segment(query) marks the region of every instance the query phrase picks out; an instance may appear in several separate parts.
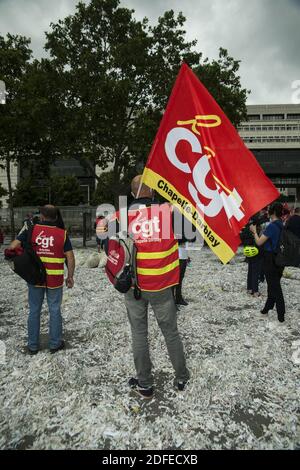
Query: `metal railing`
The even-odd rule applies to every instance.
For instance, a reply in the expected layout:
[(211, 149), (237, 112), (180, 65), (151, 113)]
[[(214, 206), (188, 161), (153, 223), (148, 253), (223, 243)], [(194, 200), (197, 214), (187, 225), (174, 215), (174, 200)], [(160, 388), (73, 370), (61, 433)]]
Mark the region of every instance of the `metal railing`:
[[(89, 240), (93, 233), (96, 216), (96, 207), (84, 205), (82, 206), (68, 206), (60, 207), (60, 209), (66, 228), (70, 234), (74, 236), (78, 235), (82, 236), (85, 233), (86, 240)], [(21, 230), (24, 221), (30, 213), (34, 214), (38, 209), (35, 207), (22, 207), (14, 209), (16, 230)], [(10, 227), (9, 208), (0, 208), (0, 224), (7, 234), (9, 233)]]

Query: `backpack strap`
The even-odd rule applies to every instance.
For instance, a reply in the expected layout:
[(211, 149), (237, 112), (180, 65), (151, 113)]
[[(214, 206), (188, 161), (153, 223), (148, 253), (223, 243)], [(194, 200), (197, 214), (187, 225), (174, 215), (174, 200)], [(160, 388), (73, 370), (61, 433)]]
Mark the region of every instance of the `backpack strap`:
[(33, 251), (32, 239), (32, 235), (34, 226), (32, 225), (31, 224), (28, 228), (27, 232), (27, 236), (25, 244), (25, 249), (28, 251)]
[(136, 245), (137, 244), (133, 243), (132, 258), (131, 262), (132, 270), (132, 274), (134, 285), (134, 296), (136, 300), (140, 300), (141, 296), (141, 291), (137, 283), (137, 265), (136, 261), (137, 255), (137, 250)]

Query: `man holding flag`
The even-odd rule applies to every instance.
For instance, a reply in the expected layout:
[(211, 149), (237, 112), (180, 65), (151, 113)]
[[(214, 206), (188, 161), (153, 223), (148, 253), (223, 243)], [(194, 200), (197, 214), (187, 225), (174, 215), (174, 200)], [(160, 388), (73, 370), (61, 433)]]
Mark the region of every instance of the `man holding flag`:
[(141, 183), (141, 176), (137, 175), (132, 181), (131, 188), (135, 200), (128, 210), (128, 232), (133, 236), (136, 248), (136, 272), (137, 284), (140, 291), (139, 298), (132, 287), (125, 295), (125, 301), (132, 334), (132, 345), (135, 365), (137, 376), (129, 379), (129, 386), (141, 396), (146, 399), (151, 399), (153, 395), (153, 378), (148, 339), (148, 303), (152, 307), (157, 321), (165, 339), (169, 356), (175, 372), (175, 386), (179, 391), (183, 391), (189, 378), (189, 372), (186, 366), (186, 361), (182, 343), (177, 327), (177, 310), (173, 295), (173, 287), (179, 283), (179, 272), (178, 243), (174, 235), (172, 224), (172, 207), (168, 204), (160, 204), (152, 200), (152, 190), (147, 186)]

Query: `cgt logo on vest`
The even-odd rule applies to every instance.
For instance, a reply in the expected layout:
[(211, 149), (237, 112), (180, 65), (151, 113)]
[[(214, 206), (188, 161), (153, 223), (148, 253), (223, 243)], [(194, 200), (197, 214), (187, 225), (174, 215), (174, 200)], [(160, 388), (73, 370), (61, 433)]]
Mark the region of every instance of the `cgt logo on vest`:
[[(207, 116), (207, 118), (216, 118), (217, 124), (198, 124), (193, 121), (184, 122), (179, 120), (177, 124), (182, 124), (194, 123), (192, 128), (195, 133), (186, 128), (180, 127), (173, 128), (168, 134), (165, 143), (165, 148), (166, 154), (171, 164), (184, 173), (192, 173), (192, 178), (188, 184), (188, 189), (190, 194), (201, 213), (208, 217), (216, 217), (224, 207), (228, 220), (234, 217), (238, 222), (245, 216), (242, 207), (242, 199), (235, 188), (231, 191), (220, 181), (213, 175), (216, 185), (215, 191), (206, 185), (206, 178), (211, 170), (209, 160), (214, 154), (212, 150), (204, 147), (211, 155), (203, 154), (202, 146), (199, 139), (195, 134), (200, 135), (196, 128), (197, 124), (206, 127), (214, 127), (221, 123), (219, 116)], [(184, 162), (179, 159), (176, 153), (177, 144), (182, 140), (186, 141), (190, 144), (193, 153), (203, 155), (196, 160), (195, 167), (191, 168), (188, 162)], [(198, 193), (211, 201), (205, 206), (200, 200)]]
[(42, 231), (37, 235), (36, 240), (36, 244), (42, 247), (43, 248), (47, 249), (54, 246), (54, 238), (53, 236), (47, 237), (44, 232), (45, 231)]
[(153, 238), (160, 238), (160, 221), (158, 216), (156, 215), (150, 218), (145, 214), (141, 210), (137, 217), (130, 225), (130, 232), (134, 234), (138, 238), (146, 239)]

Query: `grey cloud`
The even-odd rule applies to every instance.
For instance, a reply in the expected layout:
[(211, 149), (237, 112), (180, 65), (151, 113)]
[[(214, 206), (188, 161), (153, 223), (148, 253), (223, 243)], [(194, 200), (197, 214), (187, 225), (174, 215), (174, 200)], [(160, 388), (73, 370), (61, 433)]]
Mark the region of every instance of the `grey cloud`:
[[(177, 13), (181, 10), (187, 19), (186, 26), (188, 39), (198, 39), (197, 48), (210, 58), (217, 57), (219, 46), (225, 47), (233, 57), (241, 60), (240, 72), (243, 86), (252, 90), (248, 103), (270, 103), (291, 102), (292, 92), (292, 81), (300, 79), (300, 72), (299, 68), (300, 58), (299, 46), (300, 42), (300, 0), (230, 0), (151, 0), (121, 0), (121, 5), (135, 10), (135, 15), (139, 20), (146, 16), (153, 24), (164, 11), (172, 9)], [(0, 0), (0, 34), (5, 35), (7, 31), (32, 37), (32, 48), (36, 57), (44, 56), (43, 45), (45, 40), (44, 31), (49, 29), (49, 24), (74, 12), (78, 0)]]

